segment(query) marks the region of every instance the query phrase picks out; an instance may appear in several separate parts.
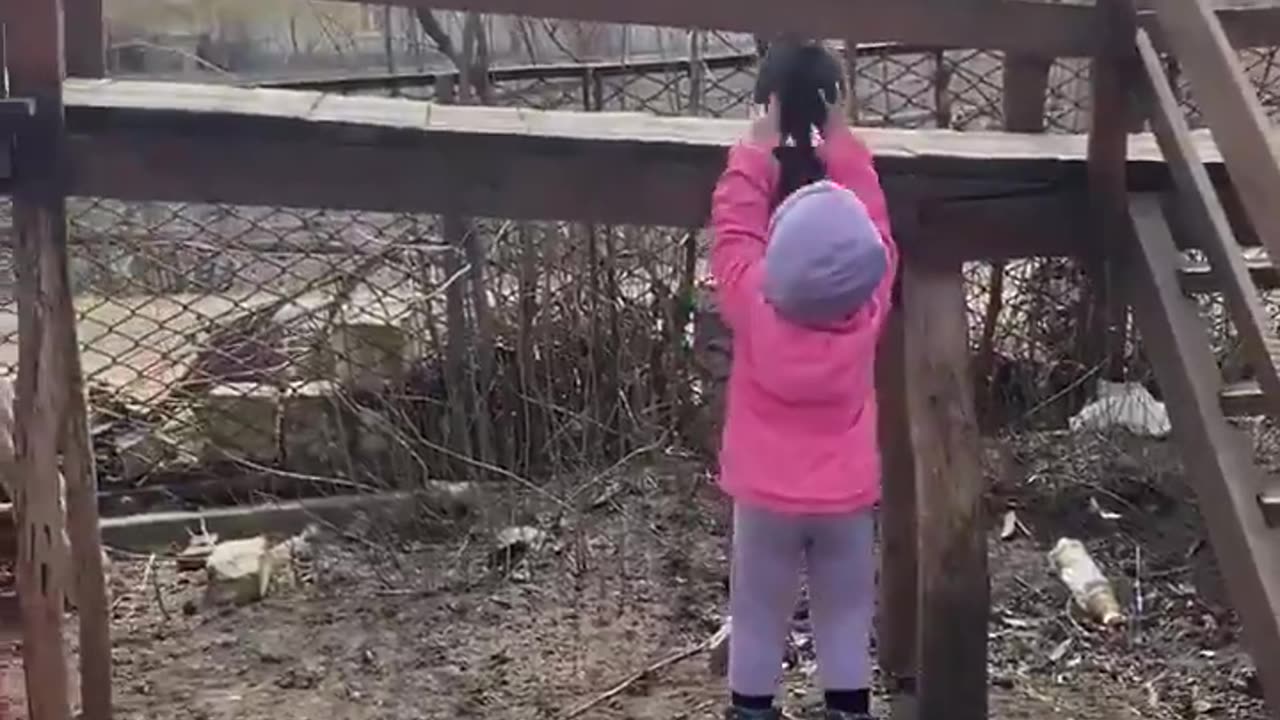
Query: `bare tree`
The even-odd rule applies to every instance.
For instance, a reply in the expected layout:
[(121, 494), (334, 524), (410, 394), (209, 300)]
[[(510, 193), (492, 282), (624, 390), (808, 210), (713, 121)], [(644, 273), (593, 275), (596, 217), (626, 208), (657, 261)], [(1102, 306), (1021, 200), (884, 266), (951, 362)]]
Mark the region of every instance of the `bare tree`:
[(461, 49), (442, 24), (434, 11), (427, 8), (420, 8), (415, 11), (418, 22), (422, 30), (440, 52), (447, 57), (459, 73), (458, 100), (464, 104), (478, 102), (482, 104), (491, 104), (492, 100), (488, 78), (490, 59), (488, 32), (482, 15), (478, 13), (468, 13), (464, 25)]

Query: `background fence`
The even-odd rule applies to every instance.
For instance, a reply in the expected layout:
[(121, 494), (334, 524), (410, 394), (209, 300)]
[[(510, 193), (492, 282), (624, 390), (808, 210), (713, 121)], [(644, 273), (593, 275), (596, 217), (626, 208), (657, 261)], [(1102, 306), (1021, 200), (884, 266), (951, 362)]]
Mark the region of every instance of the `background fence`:
[[(725, 339), (701, 286), (706, 241), (699, 229), (643, 228), (341, 212), (315, 209), (133, 203), (79, 197), (71, 202), (72, 270), (93, 413), (93, 432), (107, 493), (117, 495), (121, 511), (156, 502), (203, 502), (417, 484), (424, 479), (506, 476), (524, 479), (614, 462), (638, 450), (672, 444), (710, 447), (719, 385), (727, 366)], [(261, 84), (538, 108), (745, 117), (758, 59), (750, 39), (695, 32), (686, 57), (351, 77)], [(1080, 405), (1099, 372), (1088, 348), (1093, 300), (1079, 264), (1062, 258), (969, 267), (972, 331), (987, 428), (1061, 425)], [(1003, 57), (993, 52), (872, 46), (845, 53), (860, 125), (994, 130), (1003, 126)], [(1088, 61), (1056, 61), (1049, 76), (1045, 124), (1048, 132), (1083, 132), (1088, 120)], [(11, 370), (16, 362), (16, 321), (9, 254), (0, 275), (0, 364)], [(1268, 111), (1276, 112), (1276, 49), (1246, 51), (1244, 58)], [(1224, 360), (1231, 359), (1232, 334), (1224, 320), (1219, 329)], [(1139, 353), (1131, 351), (1129, 373), (1145, 380)], [(1180, 89), (1193, 122), (1194, 101)]]

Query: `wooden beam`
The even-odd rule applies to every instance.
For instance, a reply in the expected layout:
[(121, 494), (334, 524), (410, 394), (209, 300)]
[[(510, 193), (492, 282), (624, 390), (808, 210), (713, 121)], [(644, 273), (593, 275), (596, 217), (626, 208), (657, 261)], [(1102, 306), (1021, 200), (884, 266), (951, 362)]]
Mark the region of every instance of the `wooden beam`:
[(105, 77), (106, 72), (106, 48), (105, 25), (103, 11), (103, 0), (63, 0), (65, 10), (66, 58), (67, 73), (74, 77), (97, 78)]
[(1280, 534), (1269, 528), (1257, 502), (1264, 487), (1262, 473), (1253, 463), (1250, 440), (1242, 432), (1229, 426), (1220, 408), (1220, 375), (1196, 303), (1182, 293), (1177, 276), (1178, 256), (1157, 196), (1139, 196), (1132, 201), (1130, 211), (1136, 238), (1130, 246), (1135, 310), (1144, 343), (1155, 370), (1193, 488), (1234, 607), (1243, 622), (1242, 640), (1250, 650), (1269, 706), (1280, 707)]
[[(642, 3), (616, 0), (370, 0), (374, 3), (432, 10), (461, 10), (595, 22), (614, 22), (772, 34), (786, 32), (815, 37), (829, 37), (832, 28), (854, 28), (857, 43), (892, 42), (955, 48), (974, 48), (1036, 53), (1048, 56), (1091, 56), (1097, 51), (1101, 22), (1094, 6), (1017, 0), (841, 0), (795, 0), (789, 3), (722, 0), (651, 0)], [(1220, 0), (1216, 4), (1231, 38), (1238, 47), (1270, 45), (1280, 41), (1280, 11), (1275, 0)], [(1149, 16), (1142, 17), (1146, 27)]]
[[(69, 282), (67, 249), (65, 124), (62, 92), (65, 75), (61, 0), (8, 6), (8, 16), (21, 31), (10, 35), (9, 70), (12, 94), (35, 100), (35, 117), (19, 134), (16, 145), (14, 201), (20, 337), (16, 444), (21, 475), (28, 484), (18, 492), (19, 523), (20, 575), (33, 574), (21, 588), (26, 626), (36, 628), (37, 636), (24, 638), (24, 647), (46, 645), (45, 634), (57, 633), (52, 645), (33, 652), (37, 665), (28, 667), (28, 693), (32, 700), (32, 720), (59, 719), (67, 717), (67, 671), (62, 651), (63, 571), (52, 581), (47, 570), (72, 564), (79, 622), (81, 704), (85, 720), (110, 720), (112, 708), (110, 632), (97, 503), (97, 488), (76, 333), (76, 316)], [(64, 493), (66, 532), (70, 539), (71, 557), (50, 557), (46, 554), (62, 551)], [(37, 701), (31, 693), (32, 682), (49, 687)], [(59, 466), (60, 455), (65, 476), (65, 494)], [(24, 497), (33, 510), (23, 511)]]
[[(1227, 284), (1239, 282), (1232, 278), (1224, 278), (1221, 272), (1214, 269), (1212, 265), (1201, 263), (1185, 264), (1180, 272), (1180, 278), (1185, 292), (1196, 294), (1206, 294), (1220, 292)], [(1253, 285), (1257, 288), (1267, 290), (1280, 288), (1280, 270), (1267, 259), (1250, 258), (1243, 260), (1243, 269), (1249, 276)], [(1204, 236), (1200, 236), (1199, 241), (1195, 245), (1204, 246)], [(1235, 275), (1238, 271), (1232, 268), (1231, 275)], [(1175, 227), (1175, 236), (1179, 233)]]
[(19, 550), (15, 569), (22, 615), (23, 657), (30, 720), (68, 720), (70, 715), (68, 670), (64, 653), (63, 616), (66, 591), (65, 523), (58, 459), (60, 425), (65, 404), (66, 362), (55, 321), (65, 290), (65, 265), (59, 266), (59, 247), (65, 247), (66, 223), (61, 171), (62, 107), (62, 35), (60, 2), (28, 2), (9, 0), (1, 7), (8, 29), (6, 52), (11, 93), (34, 100), (36, 115), (19, 136), (14, 157), (13, 211), (16, 240), (15, 261), (20, 338), (14, 439), (18, 477), (23, 478), (14, 498)]
[[(656, 117), (635, 113), (583, 113), (440, 106), (400, 99), (336, 96), (305, 92), (159, 83), (70, 80), (67, 84), (74, 194), (133, 200), (212, 202), (434, 213), (458, 205), (469, 215), (689, 226), (705, 221), (707, 196), (729, 146), (745, 129), (740, 121)], [(1024, 193), (1033, 185), (1071, 190), (1083, 181), (1086, 142), (1083, 136), (860, 129), (888, 185), (986, 182), (988, 197)], [(1131, 189), (1162, 188), (1166, 170), (1154, 139), (1143, 134), (1129, 140)], [(1219, 158), (1206, 133), (1195, 134), (1198, 155), (1213, 164)]]
[[(745, 129), (739, 121), (655, 117), (636, 113), (585, 113), (440, 106), (400, 99), (332, 96), (306, 92), (158, 83), (71, 80), (67, 84), (72, 194), (133, 201), (212, 202), (396, 212), (439, 213), (460, 205), (471, 216), (585, 221), (688, 227), (704, 223), (711, 186), (723, 166), (725, 150)], [(1039, 254), (1077, 254), (1091, 234), (1083, 193), (1088, 142), (1084, 136), (858, 129), (872, 150), (893, 206), (909, 194), (922, 202), (920, 236), (903, 240), (961, 260), (1011, 258)], [(1166, 190), (1167, 169), (1155, 137), (1143, 134), (1129, 136), (1129, 190)], [(1220, 157), (1207, 132), (1192, 133), (1196, 156), (1206, 162), (1243, 244), (1253, 238), (1226, 188)]]
[(987, 720), (987, 638), (990, 603), (986, 553), (985, 482), (979, 459), (980, 452), (969, 360), (964, 284), (960, 265), (909, 258), (904, 269), (902, 285), (907, 410), (915, 477), (919, 574), (918, 633), (918, 704), (921, 719)]
[(1244, 381), (1225, 385), (1220, 394), (1220, 406), (1224, 414), (1228, 417), (1253, 417), (1265, 415), (1268, 411), (1265, 398), (1259, 385), (1253, 381)]
[(1277, 147), (1271, 126), (1252, 85), (1246, 77), (1216, 17), (1203, 3), (1183, 0), (1157, 0), (1158, 16), (1166, 40), (1175, 51), (1226, 163), (1226, 169), (1256, 231), (1272, 257), (1280, 259), (1280, 209), (1274, 201), (1280, 194), (1280, 162), (1276, 158)]

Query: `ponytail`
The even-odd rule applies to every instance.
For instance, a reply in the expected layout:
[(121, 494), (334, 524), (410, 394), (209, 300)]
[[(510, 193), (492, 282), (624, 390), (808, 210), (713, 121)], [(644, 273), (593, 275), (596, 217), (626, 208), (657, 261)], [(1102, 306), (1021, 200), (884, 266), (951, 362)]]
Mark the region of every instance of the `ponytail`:
[(767, 102), (771, 95), (777, 95), (780, 138), (780, 145), (773, 150), (781, 169), (779, 187), (774, 202), (775, 206), (799, 188), (826, 178), (827, 171), (813, 144), (813, 132), (822, 130), (826, 126), (829, 105), (835, 102), (841, 78), (839, 67), (833, 57), (816, 43), (789, 41), (770, 45), (758, 79), (755, 93), (757, 102)]

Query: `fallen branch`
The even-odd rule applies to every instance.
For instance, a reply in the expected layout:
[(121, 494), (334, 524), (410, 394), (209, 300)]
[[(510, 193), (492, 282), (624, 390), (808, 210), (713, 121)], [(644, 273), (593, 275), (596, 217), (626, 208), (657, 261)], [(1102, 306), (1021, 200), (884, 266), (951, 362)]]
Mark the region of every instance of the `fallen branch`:
[(577, 706), (560, 716), (560, 720), (572, 720), (584, 714), (588, 711), (622, 694), (639, 682), (658, 672), (685, 660), (711, 650), (717, 641), (718, 634), (692, 647), (685, 649), (666, 657), (635, 673), (599, 695)]

